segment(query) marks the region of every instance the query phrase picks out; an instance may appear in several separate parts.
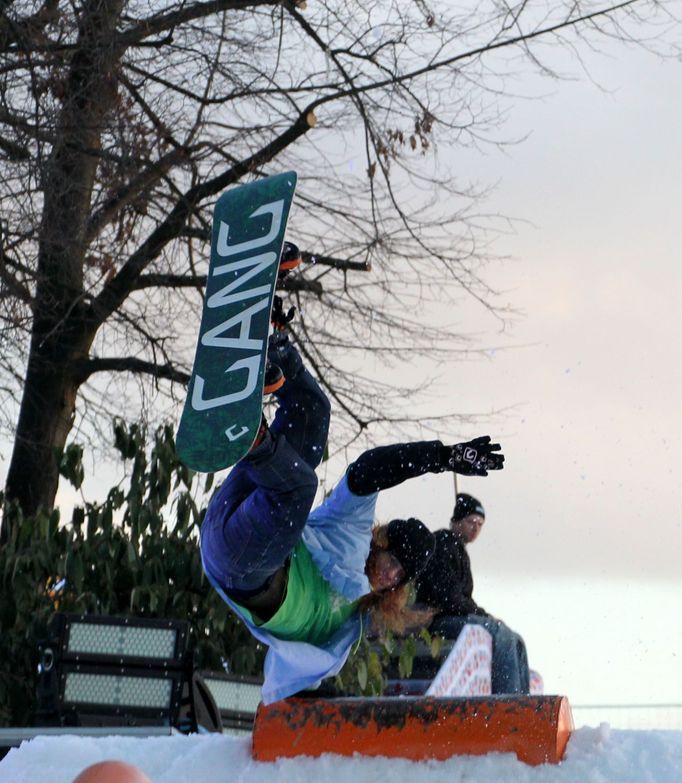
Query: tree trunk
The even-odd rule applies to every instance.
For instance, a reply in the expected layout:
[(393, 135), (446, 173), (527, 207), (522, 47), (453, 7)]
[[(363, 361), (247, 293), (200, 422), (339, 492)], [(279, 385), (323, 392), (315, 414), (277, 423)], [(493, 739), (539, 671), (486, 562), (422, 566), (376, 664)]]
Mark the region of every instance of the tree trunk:
[[(76, 371), (77, 361), (86, 357), (96, 330), (83, 319), (84, 309), (83, 267), (86, 248), (85, 235), (103, 130), (116, 105), (117, 91), (117, 71), (122, 51), (115, 38), (124, 0), (89, 0), (83, 4), (79, 25), (79, 36), (70, 65), (66, 88), (57, 123), (56, 137), (44, 183), (44, 202), (39, 241), (38, 273), (30, 349), (14, 448), (6, 482), (7, 497), (18, 501), (25, 515), (35, 513), (40, 507), (53, 508), (59, 477), (57, 456), (63, 447), (74, 420), (76, 397), (81, 380)], [(3, 528), (3, 538), (9, 534)]]
[(32, 345), (12, 458), (8, 473), (6, 488), (8, 498), (17, 500), (25, 514), (34, 514), (41, 506), (50, 510), (53, 506), (59, 480), (58, 455), (64, 446), (73, 421), (77, 388), (67, 363), (61, 363), (58, 356), (50, 357)]

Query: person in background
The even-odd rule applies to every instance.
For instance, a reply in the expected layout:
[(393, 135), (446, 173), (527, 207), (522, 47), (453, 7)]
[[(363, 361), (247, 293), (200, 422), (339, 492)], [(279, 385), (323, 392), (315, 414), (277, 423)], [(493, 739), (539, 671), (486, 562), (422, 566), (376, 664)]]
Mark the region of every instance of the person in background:
[(431, 633), (455, 640), (466, 623), (477, 624), (486, 628), (492, 636), (492, 694), (529, 694), (529, 672), (526, 648), (522, 637), (476, 603), (473, 597), (473, 579), (467, 547), (477, 539), (485, 522), (485, 514), (482, 504), (470, 494), (461, 493), (457, 495), (449, 529), (436, 530), (436, 551), (416, 581), (417, 602), (433, 608), (436, 614), (429, 628)]

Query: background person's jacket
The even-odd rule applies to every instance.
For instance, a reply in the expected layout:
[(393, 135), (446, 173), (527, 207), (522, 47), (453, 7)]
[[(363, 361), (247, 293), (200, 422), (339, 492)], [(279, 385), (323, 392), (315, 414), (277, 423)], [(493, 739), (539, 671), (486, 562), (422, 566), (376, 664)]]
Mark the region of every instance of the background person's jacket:
[(436, 540), (436, 551), (417, 581), (417, 602), (437, 609), (438, 615), (442, 614), (462, 616), (473, 614), (486, 616), (487, 612), (475, 602), (472, 596), (473, 590), (473, 581), (470, 560), (464, 541), (451, 530), (442, 529), (435, 532)]

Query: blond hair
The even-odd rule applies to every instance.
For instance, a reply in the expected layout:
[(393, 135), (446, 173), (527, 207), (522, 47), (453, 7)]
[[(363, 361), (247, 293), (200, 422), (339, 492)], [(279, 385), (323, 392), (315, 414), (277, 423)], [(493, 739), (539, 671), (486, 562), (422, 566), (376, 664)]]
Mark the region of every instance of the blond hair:
[[(435, 611), (429, 608), (418, 609), (411, 606), (413, 595), (410, 582), (399, 585), (395, 589), (378, 592), (371, 592), (360, 599), (359, 608), (370, 615), (370, 633), (385, 637), (388, 633), (403, 635), (413, 630), (427, 626), (433, 618)], [(371, 584), (373, 553), (382, 550), (389, 550), (387, 533), (389, 525), (381, 524), (373, 527), (370, 550), (365, 569)]]

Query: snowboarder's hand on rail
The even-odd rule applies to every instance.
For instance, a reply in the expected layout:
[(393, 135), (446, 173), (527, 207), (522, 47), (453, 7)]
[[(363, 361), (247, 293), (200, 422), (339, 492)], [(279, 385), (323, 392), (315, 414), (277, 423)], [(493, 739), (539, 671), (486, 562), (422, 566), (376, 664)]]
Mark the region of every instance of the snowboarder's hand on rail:
[(449, 462), (450, 470), (463, 475), (475, 475), (486, 476), (489, 470), (499, 470), (503, 468), (504, 462), (504, 455), (498, 452), (501, 448), (500, 444), (491, 444), (489, 436), (481, 436), (468, 442), (452, 445)]

